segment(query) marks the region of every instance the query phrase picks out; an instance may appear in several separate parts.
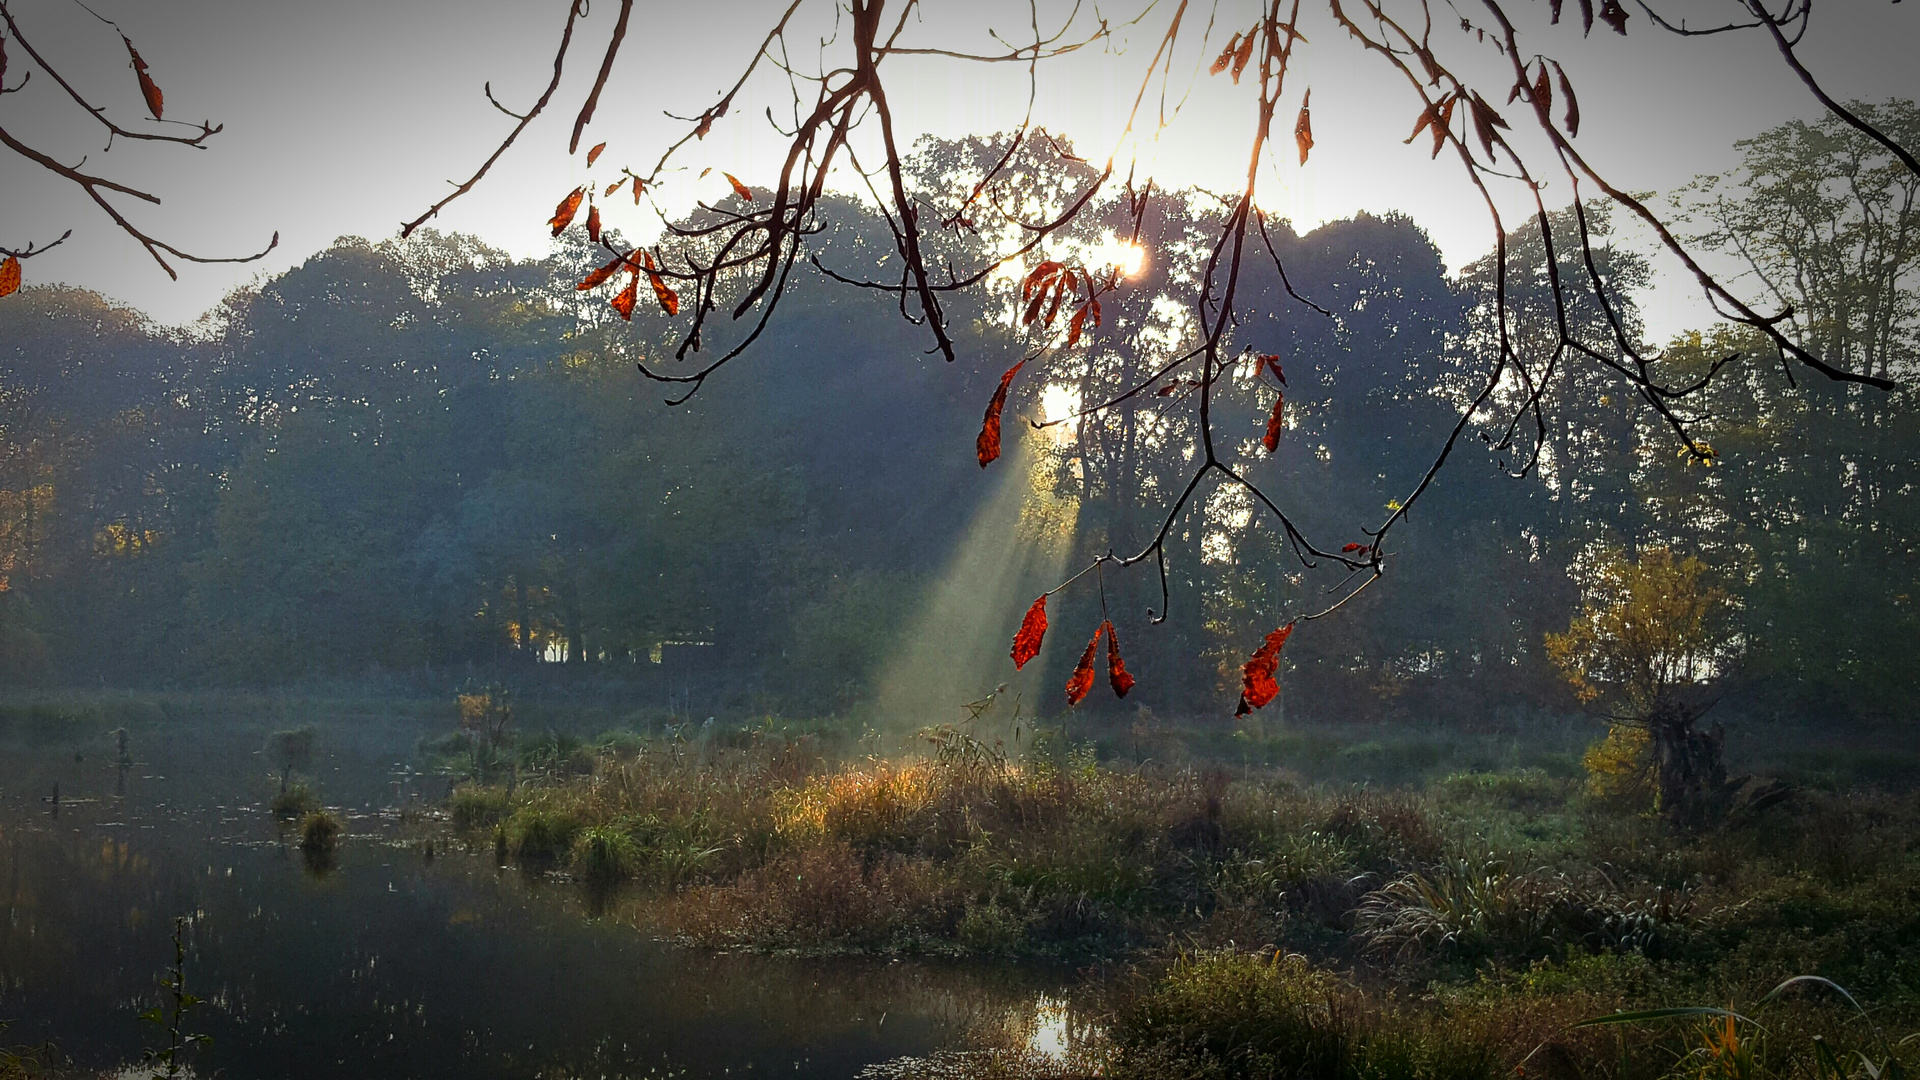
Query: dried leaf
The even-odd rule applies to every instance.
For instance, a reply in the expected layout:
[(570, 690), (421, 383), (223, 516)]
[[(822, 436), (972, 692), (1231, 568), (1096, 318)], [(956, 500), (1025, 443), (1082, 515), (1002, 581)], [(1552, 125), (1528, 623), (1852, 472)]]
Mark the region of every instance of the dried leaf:
[(697, 139), (704, 140), (705, 136), (710, 132), (714, 116), (713, 112), (710, 111), (702, 115), (700, 122), (694, 133)]
[(590, 206), (586, 222), (586, 227), (590, 242), (597, 244), (600, 240), (601, 228), (601, 218), (597, 205)]
[(754, 197), (752, 189), (731, 174), (723, 172), (723, 176), (730, 184), (737, 195), (744, 201), (752, 202)]
[(576, 285), (576, 291), (586, 291), (597, 287), (605, 282), (620, 268), (624, 265), (628, 265), (628, 260), (622, 257), (618, 257), (608, 263), (592, 271)]
[(1064, 271), (1063, 263), (1047, 259), (1038, 265), (1022, 280), (1022, 299), (1026, 300), (1038, 293), (1043, 293), (1051, 286), (1053, 278)]
[(1003, 375), (985, 413), (983, 425), (976, 442), (977, 456), (980, 465), (983, 469), (999, 457), (1001, 452), (1001, 415), (1011, 383), (1027, 360), (1023, 359), (1008, 369)]
[(1508, 125), (1500, 115), (1475, 92), (1469, 99), (1470, 110), (1476, 136), (1489, 161), (1494, 158), (1494, 128), (1507, 129)]
[(1552, 91), (1546, 63), (1542, 61), (1538, 75), (1532, 88), (1533, 98), (1538, 107), (1545, 112), (1550, 111), (1552, 103)]
[(0, 297), (8, 296), (15, 292), (22, 286), (22, 269), (21, 262), (17, 256), (9, 255), (0, 265)]
[(1210, 66), (1209, 75), (1217, 75), (1226, 70), (1231, 63), (1238, 48), (1241, 34), (1235, 33), (1221, 53)]
[(1551, 23), (1557, 25), (1561, 17), (1563, 4), (1563, 0), (1550, 0), (1551, 19)]
[(677, 316), (679, 305), (677, 294), (668, 286), (658, 270), (651, 253), (642, 251), (647, 274), (656, 299), (668, 316)]
[(1278, 395), (1272, 409), (1263, 439), (1263, 444), (1269, 453), (1277, 452), (1279, 441), (1284, 428), (1284, 417), (1283, 413), (1285, 398), (1283, 393)]
[(1282, 386), (1287, 386), (1287, 380), (1280, 362), (1280, 357), (1276, 354), (1263, 354), (1258, 357), (1259, 362), (1269, 368)]
[(603, 197), (609, 197), (616, 192), (627, 182), (627, 178), (624, 177), (619, 180), (607, 186), (603, 192)]
[(123, 40), (131, 59), (144, 99), (154, 119), (159, 120), (163, 118), (163, 94), (149, 74), (147, 65), (129, 40), (123, 34)]
[(1267, 635), (1263, 644), (1243, 666), (1243, 691), (1235, 716), (1243, 716), (1271, 702), (1278, 692), (1276, 675), (1279, 652), (1294, 629), (1295, 623), (1290, 622)]
[(1583, 34), (1590, 35), (1594, 19), (1594, 11), (1591, 0), (1579, 0), (1581, 9), (1583, 24)]
[(637, 290), (640, 276), (636, 273), (630, 276), (629, 285), (611, 300), (611, 304), (625, 321), (630, 321), (637, 302)]
[(577, 187), (559, 203), (553, 216), (549, 222), (553, 236), (557, 237), (573, 220), (585, 195), (585, 187)]
[(1299, 154), (1299, 162), (1302, 166), (1307, 162), (1310, 151), (1314, 144), (1310, 119), (1310, 88), (1303, 99), (1296, 121), (1294, 134)]
[(1617, 0), (1605, 0), (1600, 11), (1600, 18), (1608, 23), (1618, 34), (1625, 36), (1627, 32), (1626, 27), (1629, 14)]
[(1565, 126), (1570, 137), (1577, 137), (1580, 120), (1580, 114), (1577, 100), (1569, 81), (1560, 65), (1556, 61), (1554, 65), (1561, 95), (1565, 101)]
[(1045, 607), (1047, 598), (1046, 594), (1042, 594), (1031, 605), (1025, 615), (1012, 643), (1011, 655), (1017, 670), (1039, 653), (1047, 626)]
[(1088, 304), (1081, 305), (1070, 321), (1066, 347), (1071, 348), (1078, 344), (1082, 334), (1084, 325), (1090, 309), (1091, 300)]
[(635, 205), (639, 205), (646, 186), (644, 181), (636, 176), (633, 180), (632, 192)]
[(1256, 40), (1256, 35), (1250, 31), (1243, 39), (1234, 57), (1231, 74), (1234, 84), (1238, 83), (1241, 75), (1248, 63)]
[(1088, 695), (1094, 682), (1094, 663), (1097, 649), (1107, 624), (1103, 623), (1096, 631), (1079, 660), (1065, 687), (1067, 698), (1070, 705), (1077, 705)]
[(590, 167), (594, 164), (604, 151), (607, 144), (602, 141), (591, 148), (587, 156), (587, 165)]
[(1110, 620), (1102, 624), (1107, 636), (1107, 657), (1109, 681), (1117, 697), (1124, 698), (1137, 681), (1125, 668), (1117, 641), (1117, 633)]

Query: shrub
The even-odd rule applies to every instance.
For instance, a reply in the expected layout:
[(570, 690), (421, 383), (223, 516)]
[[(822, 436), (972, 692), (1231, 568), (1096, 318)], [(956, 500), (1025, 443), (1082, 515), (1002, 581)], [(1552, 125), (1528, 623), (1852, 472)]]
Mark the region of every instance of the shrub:
[(522, 806), (503, 823), (507, 853), (523, 860), (555, 861), (568, 854), (581, 827), (577, 818), (567, 812), (532, 806)]
[(505, 819), (512, 811), (511, 800), (504, 788), (464, 785), (455, 790), (449, 802), (449, 807), (454, 827), (463, 830), (477, 830), (494, 825)]
[(1642, 726), (1620, 724), (1612, 727), (1606, 737), (1588, 750), (1582, 760), (1587, 773), (1586, 794), (1600, 804), (1625, 811), (1644, 812), (1653, 809), (1656, 799), (1650, 735)]
[(271, 801), (271, 810), (275, 817), (291, 820), (319, 808), (319, 803), (316, 793), (306, 784), (294, 783), (276, 794)]
[(300, 838), (299, 845), (303, 851), (318, 854), (325, 854), (335, 849), (341, 828), (339, 821), (324, 809), (308, 812), (300, 822)]
[(627, 879), (634, 875), (639, 865), (640, 853), (631, 836), (613, 824), (582, 828), (574, 838), (571, 851), (571, 866), (575, 876), (593, 883), (606, 884)]

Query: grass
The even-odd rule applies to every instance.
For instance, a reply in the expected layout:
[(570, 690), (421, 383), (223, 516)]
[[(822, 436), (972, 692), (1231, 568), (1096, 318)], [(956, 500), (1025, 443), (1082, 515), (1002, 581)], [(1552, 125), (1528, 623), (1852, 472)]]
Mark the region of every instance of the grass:
[(514, 781), (459, 787), (449, 817), (468, 843), (599, 886), (627, 883), (623, 916), (697, 947), (1116, 962), (1135, 976), (1089, 984), (1096, 1030), (1068, 1062), (1010, 1044), (914, 1066), (926, 1075), (1278, 1077), (1463, 1080), (1528, 1073), (1557, 1080), (1654, 1080), (1751, 1060), (1754, 1080), (1889, 1080), (1850, 1065), (1845, 1076), (1821, 1074), (1811, 1036), (1897, 1064), (1916, 1044), (1869, 1040), (1859, 1018), (1814, 1000), (1776, 1002), (1755, 1055), (1712, 1057), (1700, 1026), (1602, 1030), (1574, 1026), (1595, 1015), (1683, 1003), (1752, 1000), (1787, 976), (1818, 972), (1872, 1001), (1876, 1030), (1920, 1030), (1920, 802), (1899, 792), (1803, 788), (1744, 804), (1722, 827), (1687, 834), (1587, 783), (1577, 744), (1499, 750), (1473, 735), (1452, 744), (1418, 735), (1409, 749), (1374, 731), (1321, 752), (1328, 762), (1386, 762), (1412, 778), (1399, 785), (1314, 783), (1246, 748), (1232, 764), (1156, 749), (1156, 761), (1136, 762), (1043, 738), (1016, 757), (952, 728), (931, 732), (911, 751), (853, 756), (847, 744), (767, 724), (690, 739), (681, 732), (520, 741)]

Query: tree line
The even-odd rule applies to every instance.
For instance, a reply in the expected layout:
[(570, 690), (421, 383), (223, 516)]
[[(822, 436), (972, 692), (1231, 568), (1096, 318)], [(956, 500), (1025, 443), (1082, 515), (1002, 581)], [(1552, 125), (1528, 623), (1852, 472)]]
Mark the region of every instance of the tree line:
[[(30, 286), (0, 305), (0, 680), (16, 684), (263, 685), (325, 677), (646, 679), (696, 654), (730, 706), (823, 716), (872, 706), (931, 592), (967, 556), (990, 563), (1038, 541), (1072, 565), (1139, 544), (1190, 465), (1178, 377), (1096, 413), (1072, 414), (1137, 386), (1195, 326), (1165, 295), (1191, 275), (1222, 206), (1194, 191), (1155, 201), (1140, 229), (1145, 264), (1110, 297), (1085, 349), (1009, 399), (1007, 473), (983, 475), (973, 459), (979, 410), (1021, 350), (1017, 278), (948, 305), (957, 364), (927, 354), (890, 295), (839, 287), (804, 269), (738, 378), (718, 376), (686, 405), (667, 408), (635, 363), (672, 370), (671, 327), (642, 307), (629, 324), (575, 286), (601, 259), (571, 235), (543, 259), (517, 262), (469, 237), (427, 234), (402, 242), (342, 241), (289, 272), (233, 295), (196, 328), (165, 331), (82, 290)], [(1545, 650), (1613, 554), (1657, 546), (1700, 556), (1731, 597), (1723, 672), (1763, 708), (1905, 715), (1920, 660), (1891, 644), (1916, 637), (1915, 466), (1920, 450), (1911, 392), (1793, 379), (1783, 366), (1746, 364), (1715, 379), (1698, 431), (1710, 460), (1679, 447), (1661, 415), (1592, 364), (1553, 372), (1536, 430), (1464, 442), (1391, 550), (1392, 574), (1287, 646), (1283, 706), (1293, 716), (1471, 715), (1572, 703)], [(1412, 220), (1364, 215), (1305, 232), (1268, 226), (1280, 266), (1247, 264), (1232, 345), (1244, 359), (1214, 386), (1217, 431), (1244, 434), (1225, 454), (1324, 537), (1376, 520), (1461, 416), (1462, 395), (1498, 344), (1492, 257), (1452, 273)], [(1920, 353), (1913, 181), (1863, 137), (1831, 122), (1783, 125), (1742, 144), (1744, 168), (1681, 193), (1694, 228), (1796, 313), (1792, 330), (1834, 364), (1909, 381)], [(1169, 593), (1152, 576), (1118, 575), (1058, 598), (1055, 637), (1027, 692), (1049, 714), (1081, 636), (1111, 616), (1140, 682), (1127, 701), (1174, 715), (1225, 715), (1240, 663), (1280, 609), (1304, 609), (1329, 584), (1287, 558), (1288, 537), (1227, 489), (1183, 514), (1168, 535)], [(1546, 245), (1532, 224), (1511, 235), (1505, 301), (1521, 334), (1556, 334)], [(839, 270), (884, 267), (894, 244), (870, 209), (844, 198), (826, 206), (818, 245)], [(1616, 309), (1575, 301), (1566, 318), (1637, 322), (1633, 300), (1651, 281), (1645, 260), (1614, 243), (1595, 252)], [(1735, 353), (1772, 355), (1755, 331), (1706, 327), (1666, 344), (1669, 384)], [(922, 142), (910, 164), (922, 189), (960, 183), (1004, 141)], [(1057, 244), (1107, 252), (1133, 221), (1121, 201), (1080, 217)], [(984, 636), (1001, 653), (1030, 594), (1058, 583), (1029, 567)], [(1253, 378), (1258, 357), (1277, 357), (1286, 379), (1283, 432), (1267, 451), (1271, 396)], [(1920, 126), (1912, 104), (1888, 103), (1874, 121), (1910, 138)], [(1069, 175), (1027, 192), (1037, 213), (1071, 194)], [(933, 238), (931, 258), (990, 240), (958, 230)], [(1577, 244), (1556, 243), (1561, 273), (1584, 273)], [(1548, 227), (1576, 229), (1571, 207)]]

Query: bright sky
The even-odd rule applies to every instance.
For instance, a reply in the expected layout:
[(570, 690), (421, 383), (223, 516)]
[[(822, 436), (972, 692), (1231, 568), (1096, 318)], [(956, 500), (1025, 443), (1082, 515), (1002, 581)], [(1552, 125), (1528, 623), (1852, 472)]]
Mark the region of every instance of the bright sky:
[[(166, 202), (129, 211), (162, 238), (201, 254), (242, 254), (279, 230), (282, 244), (265, 261), (240, 267), (184, 265), (176, 283), (71, 189), (9, 155), (0, 162), (0, 244), (46, 241), (71, 225), (74, 239), (28, 264), (28, 280), (84, 284), (169, 322), (188, 322), (234, 287), (299, 263), (343, 234), (385, 239), (473, 169), (512, 124), (481, 96), (485, 81), (508, 106), (525, 107), (545, 84), (565, 2), (309, 0), (99, 0), (93, 6), (131, 35), (166, 94), (168, 116), (227, 124), (205, 152), (122, 144), (102, 156), (103, 132), (63, 102), (45, 79), (0, 100), (0, 127), (61, 157), (154, 190)], [(1577, 144), (1623, 188), (1662, 191), (1735, 162), (1732, 142), (1789, 117), (1816, 118), (1819, 108), (1765, 40), (1752, 32), (1686, 40), (1653, 31), (1637, 6), (1624, 40), (1601, 28), (1582, 41), (1575, 18), (1549, 28), (1546, 0), (1507, 0), (1527, 47), (1560, 59), (1579, 93), (1584, 120)], [(1454, 164), (1402, 143), (1418, 111), (1405, 84), (1381, 81), (1378, 60), (1361, 52), (1308, 0), (1300, 48), (1261, 203), (1304, 227), (1364, 210), (1406, 212), (1426, 228), (1455, 268), (1490, 249), (1489, 225)], [(698, 113), (729, 83), (780, 9), (765, 0), (640, 1), (622, 63), (585, 142), (611, 144), (595, 173), (604, 184), (621, 164), (645, 169), (678, 127), (661, 112)], [(474, 233), (520, 257), (545, 251), (552, 204), (583, 177), (582, 156), (568, 159), (565, 139), (618, 4), (594, 0), (554, 113), (536, 124), (476, 192), (452, 206), (437, 227)], [(1189, 4), (1189, 32), (1216, 22), (1206, 58), (1194, 42), (1174, 66), (1170, 91), (1186, 103), (1170, 130), (1137, 150), (1163, 186), (1234, 187), (1242, 174), (1252, 103), (1226, 80), (1195, 69), (1255, 14), (1249, 0)], [(1920, 3), (1845, 0), (1820, 8), (1802, 53), (1837, 98), (1920, 97)], [(1036, 115), (1092, 159), (1106, 156), (1175, 0), (1164, 0), (1115, 44), (1042, 65)], [(920, 59), (890, 62), (896, 120), (905, 131), (949, 136), (1016, 125), (1028, 96), (1023, 68)], [(139, 118), (139, 96), (118, 41), (70, 0), (14, 0), (10, 6), (35, 45), (126, 121)], [(762, 94), (718, 125), (691, 164), (716, 168), (707, 179), (679, 178), (680, 198), (721, 196), (721, 169), (763, 186), (783, 149), (761, 110), (785, 104), (783, 83), (761, 83)], [(1025, 4), (945, 2), (908, 33), (907, 43), (992, 52), (985, 28), (1030, 35)], [(1686, 283), (1666, 280), (1644, 304), (1655, 337), (1703, 321)], [(1290, 110), (1311, 85), (1316, 146), (1307, 167), (1293, 165)], [(1504, 63), (1449, 25), (1435, 28), (1436, 40), (1464, 65)], [(1738, 8), (1732, 0), (1671, 0), (1662, 10), (1703, 23)], [(1070, 9), (1058, 0), (1040, 0), (1042, 27), (1056, 26)], [(1098, 10), (1116, 24), (1135, 9), (1117, 1)], [(1519, 192), (1504, 193), (1509, 211), (1520, 210)]]

